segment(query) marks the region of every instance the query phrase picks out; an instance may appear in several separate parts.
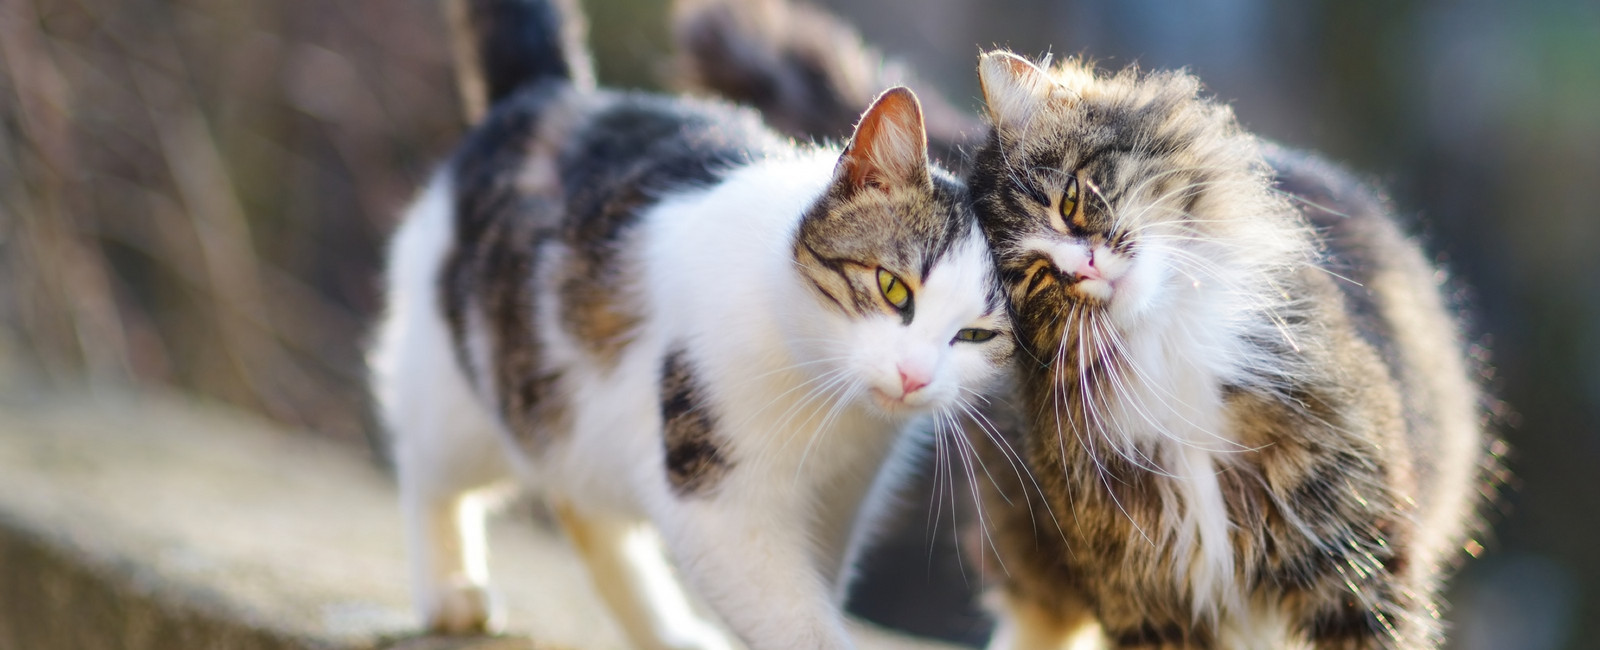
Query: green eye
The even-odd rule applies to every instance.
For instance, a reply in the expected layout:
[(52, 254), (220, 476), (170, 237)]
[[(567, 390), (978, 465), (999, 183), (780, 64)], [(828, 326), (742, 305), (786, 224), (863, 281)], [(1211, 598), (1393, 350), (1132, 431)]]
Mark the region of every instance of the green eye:
[(877, 279), (883, 296), (895, 309), (904, 310), (910, 303), (911, 295), (909, 290), (901, 280), (881, 267), (877, 272)]
[(1079, 181), (1075, 175), (1069, 178), (1066, 186), (1063, 191), (1059, 207), (1059, 211), (1063, 224), (1072, 223), (1076, 225), (1074, 218), (1079, 200)]
[(966, 328), (958, 331), (956, 336), (956, 340), (970, 342), (983, 342), (993, 339), (997, 334), (995, 331), (975, 328)]

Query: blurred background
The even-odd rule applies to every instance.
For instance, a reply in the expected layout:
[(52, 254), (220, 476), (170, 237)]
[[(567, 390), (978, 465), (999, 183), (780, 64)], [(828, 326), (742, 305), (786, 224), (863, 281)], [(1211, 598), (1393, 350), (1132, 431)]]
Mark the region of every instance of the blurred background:
[[(378, 302), (382, 243), (404, 205), (463, 130), (442, 7), (433, 0), (0, 0), (0, 359), (35, 382), (76, 386), (169, 385), (265, 414), (294, 428), (371, 449), (374, 431), (362, 387), (361, 347)], [(1516, 478), (1490, 516), (1494, 529), (1486, 552), (1453, 583), (1454, 649), (1600, 649), (1600, 384), (1600, 4), (1590, 0), (1188, 0), (823, 0), (879, 47), (917, 70), (958, 106), (979, 110), (973, 65), (980, 47), (1003, 44), (1023, 53), (1085, 54), (1108, 66), (1189, 67), (1255, 131), (1288, 144), (1317, 149), (1387, 187), (1415, 231), (1452, 273), (1471, 322), (1471, 341), (1492, 350), (1492, 391), (1505, 405), (1498, 419)], [(667, 82), (670, 49), (664, 0), (587, 0), (600, 77), (612, 85), (660, 88)], [(921, 629), (981, 640), (982, 620), (924, 611)], [(952, 578), (930, 567), (917, 577), (929, 583)]]

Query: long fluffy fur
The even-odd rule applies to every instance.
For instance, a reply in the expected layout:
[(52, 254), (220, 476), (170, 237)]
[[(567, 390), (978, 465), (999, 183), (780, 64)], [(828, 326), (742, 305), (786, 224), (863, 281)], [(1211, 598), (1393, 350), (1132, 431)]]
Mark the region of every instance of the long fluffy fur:
[[(1256, 140), (1239, 128), (1227, 107), (1200, 96), (1198, 81), (1181, 73), (1100, 72), (1074, 59), (1045, 71), (1009, 53), (989, 53), (979, 67), (996, 127), (976, 160), (971, 183), (981, 220), (995, 248), (1027, 357), (1021, 381), (1026, 453), (1053, 515), (1072, 517), (1057, 531), (1042, 530), (1014, 514), (996, 532), (1003, 559), (1028, 566), (1005, 580), (1007, 611), (1027, 612), (1032, 635), (1064, 634), (1096, 620), (1119, 647), (1205, 647), (1432, 648), (1439, 642), (1437, 587), (1476, 504), (1476, 479), (1485, 457), (1475, 388), (1466, 369), (1455, 324), (1439, 296), (1433, 271), (1385, 211), (1309, 215), (1284, 197)], [(1065, 231), (1050, 219), (1071, 183), (1081, 183), (1091, 207)], [(1103, 294), (1084, 290), (1089, 249), (1112, 282)]]
[[(1099, 375), (1096, 389), (1117, 392), (1114, 406), (1074, 415), (1007, 427), (1011, 414), (997, 413), (972, 436), (991, 467), (1012, 461), (1006, 445), (992, 442), (996, 434), (1008, 434), (1012, 446), (1027, 449), (1038, 479), (995, 472), (1010, 501), (990, 499), (990, 516), (1000, 530), (997, 572), (1011, 576), (994, 600), (1005, 614), (994, 647), (1036, 648), (1101, 622), (1121, 647), (1431, 647), (1439, 641), (1437, 586), (1459, 560), (1496, 461), (1485, 453), (1479, 392), (1462, 354), (1460, 336), (1434, 270), (1396, 223), (1382, 196), (1331, 164), (1257, 141), (1237, 128), (1225, 106), (1198, 99), (1199, 82), (1184, 74), (1125, 71), (1106, 76), (1071, 60), (1039, 78), (1045, 94), (1089, 94), (1157, 112), (1194, 157), (1234, 175), (1205, 181), (1237, 232), (1210, 232), (1187, 252), (1208, 261), (1207, 287), (1160, 308), (1183, 317), (1154, 315), (1124, 370)], [(1317, 558), (1350, 573), (1320, 587), (1321, 599), (1346, 597), (1356, 607), (1315, 614), (1317, 599), (1286, 592), (1264, 598), (1241, 587), (1265, 580), (1309, 580), (1317, 571), (1273, 569), (1264, 542), (1277, 543), (1276, 557)], [(1026, 84), (986, 88), (991, 115), (1008, 114), (1014, 128), (991, 142), (989, 153), (1026, 151), (1030, 140), (1050, 155), (1049, 139), (1067, 135), (1019, 128), (1046, 106)], [(1082, 314), (1045, 309), (1032, 324), (1024, 308), (1019, 334), (1046, 334), (1029, 343), (1033, 353), (1057, 348), (1058, 330), (1039, 325)], [(994, 184), (1029, 178), (1026, 161), (993, 160), (976, 174)], [(1190, 411), (1161, 426), (1148, 426), (1151, 411), (1168, 411), (1186, 384), (1185, 408), (1234, 413), (1220, 422)], [(811, 55), (838, 59), (816, 68), (862, 60), (851, 48), (823, 47)], [(744, 71), (776, 79), (783, 58), (770, 57)], [(757, 105), (778, 118), (813, 109), (800, 100), (785, 106)], [(1329, 469), (1354, 492), (1332, 493), (1315, 478)], [(1166, 539), (1178, 550), (1160, 559), (1138, 549)], [(1330, 434), (1289, 443), (1283, 435), (1296, 426)], [(1033, 166), (1046, 176), (1061, 172), (1058, 155)], [(1201, 399), (1221, 380), (1228, 382), (1223, 401)], [(1247, 523), (1273, 512), (1278, 524), (1252, 530)], [(1009, 239), (986, 218), (1003, 258)], [(1092, 333), (1058, 361), (1095, 346)], [(1269, 489), (1238, 482), (1240, 475), (1259, 475)], [(1116, 419), (1119, 425), (1090, 427), (1086, 418)], [(782, 33), (744, 39), (783, 44)], [(1055, 498), (1028, 502), (1023, 497), (1039, 490)], [(710, 59), (690, 59), (704, 69), (726, 64)], [(1058, 379), (1035, 374), (1036, 386), (1051, 386)], [(1080, 373), (1065, 363), (1061, 374), (1074, 381)], [(752, 29), (724, 20), (719, 30)], [(1147, 379), (1178, 383), (1154, 389)], [(1284, 492), (1298, 481), (1308, 492)], [(1035, 398), (1032, 413), (1050, 406)], [(1349, 548), (1334, 540), (1365, 540)]]

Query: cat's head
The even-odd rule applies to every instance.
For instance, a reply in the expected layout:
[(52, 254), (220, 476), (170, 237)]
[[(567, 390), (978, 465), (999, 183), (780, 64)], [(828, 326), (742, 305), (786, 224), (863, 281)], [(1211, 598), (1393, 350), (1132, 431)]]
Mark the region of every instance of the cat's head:
[(1119, 338), (1159, 317), (1170, 325), (1215, 316), (1260, 299), (1270, 266), (1298, 260), (1307, 239), (1288, 205), (1272, 191), (1269, 173), (1253, 138), (1241, 130), (1228, 106), (1201, 97), (1199, 81), (1181, 72), (1101, 74), (1082, 61), (1068, 60), (1047, 71), (1012, 53), (996, 51), (981, 56), (979, 72), (993, 128), (988, 141), (978, 153), (970, 180), (976, 212), (994, 250), (1020, 339), (1034, 356), (1059, 355), (1074, 330), (1087, 324), (1106, 330), (1105, 339)]
[(966, 398), (999, 375), (1015, 347), (1002, 295), (994, 275), (992, 257), (971, 210), (964, 185), (940, 170), (930, 169), (920, 107), (910, 90), (896, 87), (884, 93), (864, 115), (838, 161), (828, 189), (803, 217), (792, 245), (795, 268), (817, 302), (820, 315), (804, 337), (805, 355), (820, 359), (819, 375), (841, 395), (870, 403), (891, 416), (946, 406)]

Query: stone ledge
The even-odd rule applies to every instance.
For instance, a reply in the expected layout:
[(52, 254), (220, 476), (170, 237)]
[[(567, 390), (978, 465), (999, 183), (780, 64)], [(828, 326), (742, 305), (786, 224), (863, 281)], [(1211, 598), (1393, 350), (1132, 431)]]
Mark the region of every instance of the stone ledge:
[[(605, 615), (573, 554), (557, 534), (525, 522), (498, 522), (492, 533), (493, 569), (515, 636), (474, 639), (412, 638), (398, 509), (390, 480), (359, 454), (327, 441), (287, 434), (246, 415), (159, 392), (103, 398), (40, 396), (25, 400), (15, 393), (0, 399), (0, 649), (170, 649), (174, 648), (283, 649), (492, 650), (625, 649), (617, 626)], [(902, 650), (942, 647), (862, 629), (863, 649)]]

